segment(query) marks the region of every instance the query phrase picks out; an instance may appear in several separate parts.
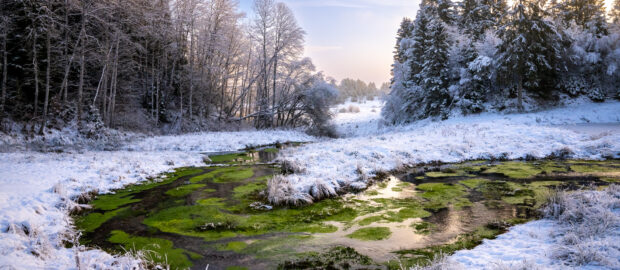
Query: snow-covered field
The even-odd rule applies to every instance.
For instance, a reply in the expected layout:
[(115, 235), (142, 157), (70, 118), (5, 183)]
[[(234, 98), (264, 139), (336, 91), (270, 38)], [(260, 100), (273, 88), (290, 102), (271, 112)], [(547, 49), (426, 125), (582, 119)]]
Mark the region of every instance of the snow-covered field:
[(68, 215), (68, 208), (72, 206), (71, 198), (90, 191), (106, 192), (133, 183), (140, 182), (176, 167), (201, 165), (204, 152), (234, 151), (243, 148), (247, 145), (261, 145), (289, 141), (314, 141), (314, 138), (297, 131), (249, 131), (242, 132), (202, 133), (179, 136), (167, 136), (142, 139), (120, 147), (123, 151), (94, 151), (88, 150), (72, 153), (55, 153), (21, 152), (0, 153), (0, 270), (10, 266), (20, 269), (68, 269), (76, 267), (76, 253), (80, 260), (80, 265), (89, 269), (99, 265), (99, 270), (116, 263), (115, 267), (130, 268), (140, 262), (130, 257), (114, 257), (98, 250), (67, 249), (63, 247), (62, 240), (71, 240), (74, 234), (70, 229), (72, 222)]
[[(344, 113), (338, 114), (335, 121), (340, 132), (349, 136), (339, 139), (319, 142), (284, 151), (279, 159), (287, 160), (303, 169), (304, 173), (288, 176), (288, 182), (301, 194), (310, 192), (312, 187), (317, 183), (337, 189), (347, 186), (358, 188), (365, 188), (367, 177), (379, 171), (390, 171), (402, 165), (433, 161), (456, 162), (471, 159), (499, 157), (514, 159), (532, 156), (540, 158), (563, 151), (569, 151), (573, 158), (596, 159), (608, 156), (620, 157), (620, 134), (617, 127), (620, 123), (620, 102), (610, 102), (598, 104), (589, 103), (534, 113), (501, 115), (487, 113), (475, 116), (459, 117), (439, 122), (424, 120), (405, 126), (377, 126), (377, 121), (365, 121), (372, 112), (360, 112), (361, 118), (356, 118)], [(574, 124), (591, 125), (603, 122), (606, 125), (597, 125), (598, 132), (593, 133), (571, 128)], [(377, 109), (370, 118), (377, 119), (379, 113)], [(360, 106), (360, 109), (372, 110), (373, 106)]]
[[(555, 152), (569, 150), (578, 158), (597, 158), (620, 155), (620, 103), (584, 104), (535, 113), (506, 115), (488, 114), (456, 118), (441, 122), (426, 120), (407, 126), (395, 127), (380, 125), (381, 101), (375, 100), (360, 104), (345, 104), (335, 110), (355, 105), (361, 112), (337, 113), (334, 123), (344, 138), (332, 140), (320, 140), (296, 131), (264, 131), (201, 133), (178, 136), (163, 136), (138, 139), (119, 147), (120, 151), (99, 151), (87, 150), (65, 153), (44, 153), (24, 151), (12, 151), (0, 154), (0, 268), (13, 267), (20, 269), (47, 268), (57, 269), (76, 268), (76, 256), (82, 266), (100, 268), (130, 268), (140, 262), (131, 257), (115, 257), (98, 250), (64, 247), (63, 240), (70, 240), (74, 236), (67, 208), (74, 206), (70, 199), (89, 191), (104, 192), (146, 179), (176, 167), (201, 165), (204, 152), (232, 151), (251, 145), (260, 145), (288, 141), (314, 141), (315, 143), (285, 150), (280, 159), (293, 161), (305, 169), (304, 173), (288, 176), (298, 193), (309, 193), (312, 186), (318, 183), (337, 189), (347, 185), (365, 187), (365, 180), (375, 172), (392, 170), (402, 165), (437, 160), (449, 162), (504, 155), (509, 158), (518, 158), (528, 155), (543, 157)], [(493, 243), (519, 250), (518, 243), (509, 239), (530, 235), (534, 243), (548, 243), (544, 232), (555, 226), (547, 221), (540, 221), (515, 227), (508, 233), (493, 241), (507, 240), (503, 242), (486, 241), (479, 250), (494, 250)]]

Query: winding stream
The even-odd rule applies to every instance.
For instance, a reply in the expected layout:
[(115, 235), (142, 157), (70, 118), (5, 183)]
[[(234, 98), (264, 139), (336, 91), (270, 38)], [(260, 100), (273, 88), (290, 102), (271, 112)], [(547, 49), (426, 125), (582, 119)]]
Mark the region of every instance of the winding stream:
[(503, 232), (510, 226), (536, 218), (536, 211), (554, 188), (575, 189), (584, 186), (603, 186), (620, 180), (620, 160), (600, 161), (473, 161), (456, 164), (438, 164), (420, 165), (384, 178), (364, 192), (325, 200), (303, 207), (273, 207), (266, 204), (264, 191), (269, 178), (280, 172), (279, 166), (270, 163), (279, 150), (274, 147), (244, 152), (210, 154), (211, 163), (199, 168), (179, 168), (173, 173), (164, 174), (148, 183), (128, 187), (113, 194), (101, 195), (91, 202), (92, 210), (75, 217), (77, 226), (84, 232), (81, 243), (114, 252), (146, 250), (150, 261), (170, 264), (172, 269), (204, 269), (208, 265), (210, 269), (271, 269), (336, 268), (398, 269), (398, 264), (412, 265), (424, 261), (438, 253), (473, 247), (485, 238), (492, 238)]

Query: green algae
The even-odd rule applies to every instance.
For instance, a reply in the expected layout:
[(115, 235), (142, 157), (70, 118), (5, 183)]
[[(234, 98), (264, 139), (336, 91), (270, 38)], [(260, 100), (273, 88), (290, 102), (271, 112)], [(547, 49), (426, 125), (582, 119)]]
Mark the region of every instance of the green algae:
[[(187, 195), (193, 192), (206, 186), (207, 185), (201, 184), (188, 184), (190, 185), (185, 185), (166, 191), (165, 195), (166, 194), (170, 196), (177, 197), (182, 197)], [(213, 191), (213, 189), (212, 189), (208, 191)]]
[(382, 240), (386, 239), (390, 237), (391, 233), (390, 229), (387, 227), (369, 227), (365, 228), (362, 228), (355, 231), (347, 236), (347, 237), (360, 240), (367, 241), (375, 241)]
[(149, 259), (156, 263), (168, 264), (181, 269), (188, 268), (193, 266), (189, 258), (196, 259), (203, 257), (198, 254), (174, 247), (172, 242), (164, 239), (133, 236), (119, 230), (111, 231), (110, 237), (108, 239), (109, 242), (122, 245), (127, 250), (145, 250), (152, 251), (147, 253)]

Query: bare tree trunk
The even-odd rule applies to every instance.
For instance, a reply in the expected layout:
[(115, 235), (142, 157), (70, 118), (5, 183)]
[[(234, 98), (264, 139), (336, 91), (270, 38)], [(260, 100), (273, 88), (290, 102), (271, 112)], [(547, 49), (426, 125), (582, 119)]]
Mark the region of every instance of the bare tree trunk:
[[(35, 85), (35, 89), (34, 110), (34, 118), (38, 117), (37, 116), (38, 110), (38, 102), (39, 88), (38, 67), (37, 51), (36, 50), (37, 36), (36, 29), (32, 31), (34, 31), (33, 44), (32, 51), (33, 49), (33, 68)], [(34, 128), (33, 131), (34, 133)]]
[(193, 26), (194, 28), (193, 16), (191, 19), (192, 21), (190, 27), (190, 53), (189, 57), (190, 57), (189, 61), (190, 67), (190, 77), (189, 106), (188, 104), (189, 110), (189, 117), (190, 121), (191, 121), (193, 113), (193, 100), (194, 78), (194, 37), (193, 30), (194, 32)]
[(517, 88), (518, 94), (517, 92), (518, 98), (518, 111), (521, 112), (523, 111), (523, 85), (522, 80), (519, 75), (518, 86), (518, 90)]
[(46, 57), (47, 61), (46, 70), (46, 83), (44, 103), (43, 114), (43, 119), (39, 133), (43, 134), (47, 121), (48, 107), (50, 88), (50, 81), (51, 59), (51, 25), (49, 25), (47, 30), (46, 37), (46, 41), (47, 53)]
[(82, 109), (83, 97), (84, 82), (85, 62), (85, 45), (83, 41), (82, 44), (80, 51), (80, 68), (79, 83), (78, 88), (77, 109), (77, 115), (78, 127), (81, 127), (82, 113), (83, 107)]
[(7, 47), (6, 47), (8, 35), (6, 33), (6, 29), (4, 29), (5, 32), (3, 33), (2, 40), (3, 61), (2, 82), (1, 86), (2, 88), (2, 93), (0, 106), (2, 107), (0, 111), (3, 115), (4, 114), (6, 110), (5, 106), (6, 106), (7, 84), (7, 74), (8, 70), (7, 59), (8, 58)]
[(119, 53), (120, 39), (120, 35), (117, 35), (116, 40), (116, 44), (114, 60), (113, 67), (112, 79), (111, 83), (110, 96), (109, 94), (110, 99), (108, 103), (107, 117), (108, 121), (107, 125), (110, 126), (114, 123), (113, 122), (117, 89), (118, 80), (118, 71)]

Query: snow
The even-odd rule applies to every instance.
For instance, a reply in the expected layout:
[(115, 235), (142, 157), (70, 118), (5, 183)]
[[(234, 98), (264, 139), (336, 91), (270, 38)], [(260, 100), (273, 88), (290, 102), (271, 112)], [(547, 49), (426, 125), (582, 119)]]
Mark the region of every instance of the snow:
[[(180, 136), (164, 136), (134, 139), (125, 145), (113, 147), (119, 151), (84, 150), (66, 153), (46, 153), (23, 151), (0, 153), (0, 268), (11, 266), (20, 269), (43, 268), (76, 268), (76, 253), (83, 266), (102, 269), (113, 265), (128, 269), (140, 263), (133, 256), (113, 256), (96, 249), (65, 249), (62, 242), (75, 236), (67, 208), (74, 206), (70, 199), (89, 191), (107, 192), (178, 167), (202, 165), (203, 152), (235, 151), (250, 145), (263, 145), (277, 142), (292, 141), (315, 142), (303, 146), (284, 150), (280, 158), (301, 166), (298, 174), (285, 176), (300, 194), (308, 193), (316, 183), (338, 190), (346, 185), (364, 189), (368, 177), (379, 171), (389, 171), (402, 165), (438, 160), (450, 162), (504, 155), (508, 158), (519, 158), (528, 155), (543, 157), (555, 152), (569, 149), (575, 158), (597, 159), (606, 156), (620, 156), (620, 102), (595, 103), (579, 103), (556, 109), (532, 113), (503, 115), (487, 113), (474, 116), (458, 117), (441, 122), (426, 120), (405, 126), (382, 126), (381, 121), (382, 100), (373, 100), (360, 104), (346, 103), (335, 109), (336, 117), (333, 121), (343, 138), (332, 140), (320, 140), (297, 131), (256, 131), (188, 134)], [(461, 262), (474, 265), (496, 255), (495, 250), (504, 246), (506, 259), (527, 260), (542, 265), (550, 263), (545, 258), (534, 254), (536, 250), (548, 250), (545, 245), (554, 245), (545, 230), (553, 230), (555, 225), (543, 220), (514, 227), (506, 234), (493, 241), (486, 241), (478, 250), (459, 257)], [(359, 107), (360, 113), (337, 113), (341, 108)], [(516, 240), (525, 237), (537, 247), (529, 248)], [(9, 145), (21, 143), (10, 138), (0, 138)]]
[(317, 140), (301, 132), (293, 131), (271, 130), (273, 131), (257, 131), (210, 133), (199, 133), (180, 136), (164, 136), (139, 139), (120, 147), (121, 151), (103, 151), (83, 150), (71, 153), (45, 153), (24, 151), (5, 153), (0, 153), (0, 268), (10, 266), (20, 269), (42, 268), (63, 269), (76, 268), (75, 253), (79, 256), (82, 266), (89, 268), (109, 268), (114, 262), (116, 267), (128, 269), (139, 264), (139, 260), (129, 256), (112, 256), (100, 250), (68, 249), (63, 247), (62, 240), (69, 240), (75, 235), (71, 228), (72, 224), (67, 208), (73, 205), (71, 199), (90, 191), (107, 192), (141, 181), (178, 167), (204, 165), (202, 160), (204, 152), (235, 151), (249, 145), (262, 145), (288, 141), (299, 141), (306, 142)]
[[(329, 183), (336, 189), (347, 186), (365, 188), (367, 176), (373, 176), (376, 172), (393, 170), (404, 164), (414, 164), (433, 161), (456, 162), (472, 159), (487, 158), (503, 156), (510, 159), (514, 159), (532, 156), (541, 158), (560, 151), (569, 150), (574, 158), (597, 159), (607, 156), (620, 156), (620, 132), (602, 132), (594, 136), (557, 125), (591, 124), (598, 123), (618, 124), (620, 120), (620, 102), (610, 102), (600, 104), (591, 103), (571, 105), (567, 107), (534, 113), (501, 115), (487, 113), (474, 116), (458, 117), (440, 122), (425, 120), (406, 126), (377, 126), (376, 120), (357, 120), (350, 116), (338, 116), (335, 121), (347, 137), (335, 140), (323, 141), (293, 149), (284, 150), (279, 159), (299, 164), (305, 173), (288, 176), (289, 182), (294, 183), (299, 193), (309, 193), (313, 183), (319, 180)], [(373, 114), (367, 111), (359, 114), (364, 116)], [(360, 109), (370, 109), (372, 106), (360, 106)]]

